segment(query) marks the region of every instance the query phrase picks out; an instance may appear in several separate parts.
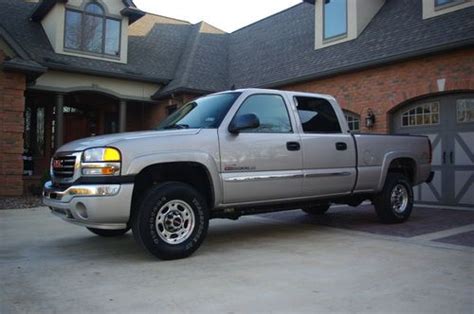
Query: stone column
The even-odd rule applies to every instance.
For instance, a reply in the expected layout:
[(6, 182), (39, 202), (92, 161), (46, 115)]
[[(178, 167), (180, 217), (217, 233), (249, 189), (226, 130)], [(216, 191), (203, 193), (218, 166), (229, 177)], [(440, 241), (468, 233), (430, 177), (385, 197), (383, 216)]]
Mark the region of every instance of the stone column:
[(62, 146), (64, 139), (64, 116), (63, 112), (64, 102), (64, 94), (57, 94), (56, 96), (55, 113), (55, 149), (57, 149), (61, 146)]
[(119, 132), (122, 133), (122, 132), (126, 132), (126, 126), (127, 120), (126, 122), (127, 108), (127, 103), (125, 100), (121, 99), (119, 102)]

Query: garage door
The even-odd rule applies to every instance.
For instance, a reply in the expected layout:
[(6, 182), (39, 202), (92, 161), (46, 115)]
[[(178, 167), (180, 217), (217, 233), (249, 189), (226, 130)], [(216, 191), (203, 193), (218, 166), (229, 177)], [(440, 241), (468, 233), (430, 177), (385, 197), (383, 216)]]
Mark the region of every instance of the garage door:
[(439, 205), (474, 208), (474, 93), (468, 94), (457, 94), (434, 97), (414, 102), (399, 109), (392, 117), (392, 132), (400, 134), (416, 134), (428, 136), (431, 140), (433, 148), (433, 160), (432, 165), (435, 172), (434, 180), (429, 184), (423, 184), (415, 188), (415, 199), (417, 203)]

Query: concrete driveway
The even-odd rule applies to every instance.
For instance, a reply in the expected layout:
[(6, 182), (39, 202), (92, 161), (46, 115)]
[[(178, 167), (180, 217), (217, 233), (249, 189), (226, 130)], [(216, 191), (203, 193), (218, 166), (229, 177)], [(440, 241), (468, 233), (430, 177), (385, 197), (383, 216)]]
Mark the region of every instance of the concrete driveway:
[[(380, 225), (369, 219), (368, 225), (379, 231), (344, 227), (318, 221), (297, 211), (240, 218), (238, 222), (219, 220), (212, 221), (208, 238), (193, 257), (178, 261), (158, 261), (147, 254), (136, 245), (131, 234), (115, 239), (100, 238), (79, 227), (67, 224), (52, 216), (46, 208), (29, 210), (0, 210), (0, 313), (88, 313), (97, 312), (138, 313), (142, 312), (155, 313), (234, 313), (347, 312), (474, 313), (474, 249), (468, 245), (454, 244), (434, 240), (473, 231), (474, 212), (468, 212), (463, 224), (411, 236), (380, 232)], [(344, 220), (344, 210), (335, 210), (327, 219)], [(417, 229), (408, 225), (383, 226), (384, 230)], [(364, 218), (364, 209), (359, 212)]]

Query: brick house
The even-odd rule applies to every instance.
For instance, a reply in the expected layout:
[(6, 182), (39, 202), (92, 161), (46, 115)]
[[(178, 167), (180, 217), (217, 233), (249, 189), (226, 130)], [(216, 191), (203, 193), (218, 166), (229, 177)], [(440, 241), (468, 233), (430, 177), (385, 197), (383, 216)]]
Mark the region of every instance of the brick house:
[[(197, 96), (231, 88), (256, 87), (287, 89), (333, 94), (346, 112), (349, 126), (356, 132), (427, 134), (433, 141), (435, 180), (415, 189), (417, 202), (433, 205), (474, 207), (474, 2), (466, 0), (307, 0), (295, 6), (231, 33), (226, 33), (204, 22), (196, 24), (144, 12), (138, 9), (131, 0), (0, 0), (0, 184), (0, 195), (20, 195), (47, 171), (50, 158), (60, 144), (79, 138), (117, 132), (149, 129), (184, 103)], [(23, 176), (23, 151), (33, 156), (33, 176)], [(369, 128), (365, 118), (373, 114), (375, 124)]]

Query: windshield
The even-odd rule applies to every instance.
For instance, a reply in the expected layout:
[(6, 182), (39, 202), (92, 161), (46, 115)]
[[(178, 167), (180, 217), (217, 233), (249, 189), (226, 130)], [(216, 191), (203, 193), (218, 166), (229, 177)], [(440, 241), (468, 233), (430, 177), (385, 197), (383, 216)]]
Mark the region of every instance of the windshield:
[(203, 128), (207, 129), (218, 128), (223, 119), (232, 105), (241, 93), (235, 92), (208, 96), (200, 98), (185, 105), (167, 118), (156, 127), (157, 130), (177, 129), (198, 128)]

